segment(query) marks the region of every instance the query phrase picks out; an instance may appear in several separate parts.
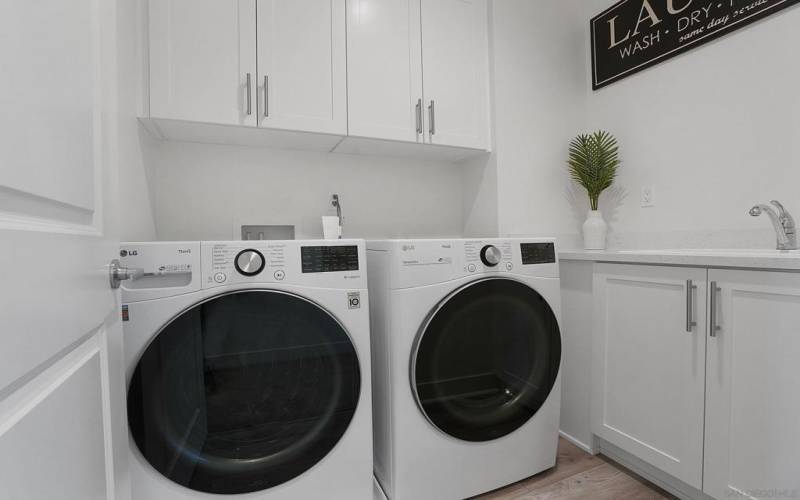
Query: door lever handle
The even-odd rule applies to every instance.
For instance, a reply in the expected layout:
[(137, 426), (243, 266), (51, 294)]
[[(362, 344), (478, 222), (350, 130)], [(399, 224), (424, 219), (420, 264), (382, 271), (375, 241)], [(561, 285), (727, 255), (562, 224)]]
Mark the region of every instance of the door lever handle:
[(128, 280), (133, 281), (144, 276), (144, 270), (140, 268), (130, 268), (122, 266), (118, 258), (111, 261), (109, 268), (109, 282), (112, 289), (118, 289), (120, 286), (122, 281)]

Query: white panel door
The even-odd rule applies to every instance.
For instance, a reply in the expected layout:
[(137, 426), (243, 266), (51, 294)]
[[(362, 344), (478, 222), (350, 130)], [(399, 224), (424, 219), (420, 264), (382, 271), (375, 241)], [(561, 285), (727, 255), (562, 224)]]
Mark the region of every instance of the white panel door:
[(426, 141), (435, 144), (475, 148), (488, 149), (489, 122), (488, 111), (488, 17), (486, 0), (422, 0), (422, 44), (424, 104), (427, 117)]
[(220, 124), (256, 126), (256, 0), (149, 0), (150, 117), (163, 118)]
[(346, 135), (347, 130), (346, 21), (345, 0), (257, 0), (258, 60), (258, 123), (260, 127)]
[(6, 0), (0, 4), (0, 62), (0, 102), (0, 259), (0, 473), (0, 498), (34, 500), (86, 500), (123, 498), (125, 467), (124, 381), (117, 295), (109, 287), (107, 266), (120, 249), (115, 229), (116, 197), (116, 2), (101, 0)]
[(420, 0), (347, 0), (348, 135), (412, 142), (421, 142), (424, 126), (422, 83)]
[[(595, 304), (592, 379), (592, 429), (594, 434), (698, 489), (702, 488), (705, 363), (705, 319), (706, 269), (699, 269), (600, 264), (595, 268), (594, 283)], [(689, 280), (696, 288), (689, 288)]]
[(708, 339), (708, 357), (705, 466), (704, 491), (717, 499), (738, 498), (796, 498), (800, 493), (800, 340), (800, 273), (758, 272), (711, 269), (708, 280), (718, 288), (714, 297), (713, 323), (719, 326)]

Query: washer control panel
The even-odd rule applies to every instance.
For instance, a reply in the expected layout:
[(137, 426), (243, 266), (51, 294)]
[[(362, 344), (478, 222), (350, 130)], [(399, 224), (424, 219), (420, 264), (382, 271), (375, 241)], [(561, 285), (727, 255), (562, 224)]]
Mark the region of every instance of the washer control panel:
[(202, 242), (202, 283), (204, 288), (253, 283), (310, 284), (329, 287), (345, 286), (360, 289), (360, 281), (366, 282), (366, 274), (360, 264), (364, 261), (364, 243), (356, 240), (322, 241), (264, 241)]

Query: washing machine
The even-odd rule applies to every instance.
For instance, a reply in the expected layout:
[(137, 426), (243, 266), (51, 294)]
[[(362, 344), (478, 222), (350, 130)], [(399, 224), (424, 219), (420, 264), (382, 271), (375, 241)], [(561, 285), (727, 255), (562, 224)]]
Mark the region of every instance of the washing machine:
[(122, 285), (122, 309), (128, 384), (127, 394), (133, 500), (196, 500), (230, 498), (246, 500), (373, 499), (370, 348), (365, 246), (363, 241), (334, 241), (282, 241), (122, 243), (119, 260), (138, 278)]
[(389, 500), (457, 500), (488, 492), (536, 474), (555, 465), (559, 429), (561, 344), (560, 327), (560, 286), (555, 239), (494, 239), (490, 240), (419, 240), (371, 241), (367, 243), (372, 329), (375, 475)]

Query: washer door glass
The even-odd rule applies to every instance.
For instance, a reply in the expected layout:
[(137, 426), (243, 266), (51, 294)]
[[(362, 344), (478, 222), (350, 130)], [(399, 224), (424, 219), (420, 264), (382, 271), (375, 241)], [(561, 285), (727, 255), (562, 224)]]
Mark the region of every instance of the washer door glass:
[(197, 491), (220, 494), (238, 494), (268, 489), (303, 474), (330, 453), (345, 432), (355, 412), (360, 392), (360, 371), (356, 351), (345, 329), (329, 314), (316, 305), (295, 295), (272, 291), (249, 291), (218, 296), (186, 311), (169, 323), (145, 350), (133, 374), (128, 391), (129, 428), (142, 456), (160, 473), (177, 483)]
[(480, 442), (496, 439), (514, 431), (526, 423), (542, 406), (553, 388), (558, 374), (561, 355), (560, 333), (555, 315), (543, 297), (531, 288), (519, 282), (505, 279), (489, 279), (468, 285), (447, 298), (432, 315), (418, 339), (412, 365), (412, 382), (419, 407), (430, 422), (446, 434), (465, 441)]

